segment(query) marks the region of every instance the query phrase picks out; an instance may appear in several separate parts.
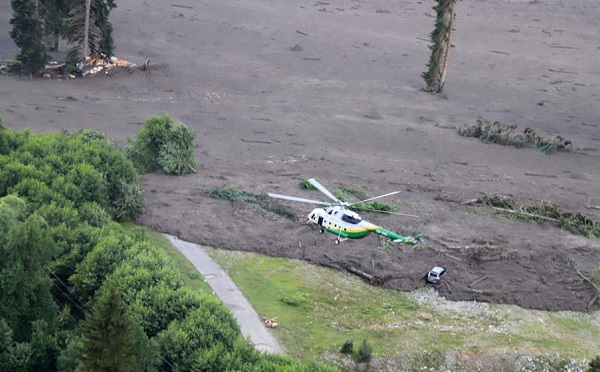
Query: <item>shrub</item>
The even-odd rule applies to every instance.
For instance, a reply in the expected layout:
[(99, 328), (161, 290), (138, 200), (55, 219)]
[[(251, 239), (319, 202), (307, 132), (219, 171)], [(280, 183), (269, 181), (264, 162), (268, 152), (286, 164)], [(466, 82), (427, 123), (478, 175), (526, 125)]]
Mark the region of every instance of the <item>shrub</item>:
[(590, 361), (589, 366), (589, 368), (585, 371), (588, 372), (600, 372), (600, 356), (598, 356), (596, 357)]
[(353, 345), (353, 340), (346, 340), (343, 345), (340, 351), (341, 353), (346, 354), (351, 354), (354, 352)]
[(195, 137), (195, 133), (182, 123), (175, 123), (167, 113), (161, 116), (153, 116), (148, 119), (144, 126), (135, 139), (129, 138), (130, 147), (126, 151), (127, 156), (141, 173), (158, 172), (163, 172), (167, 174), (183, 175), (191, 172), (195, 172), (196, 163), (195, 159), (193, 141)]
[(373, 349), (366, 339), (364, 339), (359, 347), (357, 351), (356, 357), (356, 361), (359, 363), (367, 363), (371, 361), (372, 359), (372, 353)]

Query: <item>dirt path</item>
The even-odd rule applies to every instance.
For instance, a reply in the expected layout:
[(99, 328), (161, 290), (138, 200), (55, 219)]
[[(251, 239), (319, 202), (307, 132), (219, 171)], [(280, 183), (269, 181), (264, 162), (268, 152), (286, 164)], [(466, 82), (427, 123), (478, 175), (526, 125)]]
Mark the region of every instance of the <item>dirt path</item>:
[(164, 234), (174, 246), (178, 248), (197, 269), (211, 286), (216, 294), (221, 300), (232, 312), (236, 318), (241, 330), (243, 336), (251, 342), (257, 350), (269, 353), (281, 353), (282, 349), (278, 342), (270, 332), (263, 324), (256, 312), (224, 270), (207, 255), (199, 245), (181, 240), (172, 235)]

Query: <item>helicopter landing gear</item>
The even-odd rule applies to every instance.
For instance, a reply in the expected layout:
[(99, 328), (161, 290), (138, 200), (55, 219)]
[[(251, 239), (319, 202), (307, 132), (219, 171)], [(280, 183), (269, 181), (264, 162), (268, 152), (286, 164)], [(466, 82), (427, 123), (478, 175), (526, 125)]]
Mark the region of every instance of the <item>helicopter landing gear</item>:
[(336, 238), (335, 240), (335, 244), (338, 245), (339, 245), (341, 241), (339, 241), (341, 240)]
[(324, 229), (323, 228), (319, 228), (319, 233), (322, 233), (320, 234), (324, 233)]

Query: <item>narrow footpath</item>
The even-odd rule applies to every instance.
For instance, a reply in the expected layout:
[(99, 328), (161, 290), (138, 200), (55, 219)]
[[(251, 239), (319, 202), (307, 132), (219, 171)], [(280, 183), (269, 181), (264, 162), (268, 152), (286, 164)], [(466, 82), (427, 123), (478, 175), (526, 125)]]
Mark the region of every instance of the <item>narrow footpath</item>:
[(202, 275), (222, 302), (230, 309), (237, 320), (243, 336), (251, 342), (257, 350), (272, 354), (277, 353), (281, 353), (282, 349), (278, 342), (271, 333), (265, 326), (254, 309), (220, 265), (215, 262), (207, 255), (202, 247), (196, 244), (184, 241), (168, 234), (164, 234), (174, 246), (178, 248)]

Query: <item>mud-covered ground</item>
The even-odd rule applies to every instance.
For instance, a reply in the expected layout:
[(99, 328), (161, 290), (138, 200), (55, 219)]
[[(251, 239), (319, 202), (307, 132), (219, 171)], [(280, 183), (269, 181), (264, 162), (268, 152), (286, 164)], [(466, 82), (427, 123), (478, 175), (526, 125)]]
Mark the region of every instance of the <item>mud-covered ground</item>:
[[(426, 285), (422, 275), (435, 264), (448, 267), (448, 274), (437, 290), (449, 299), (516, 304), (526, 308), (586, 311), (600, 309), (600, 301), (592, 302), (596, 290), (579, 275), (600, 261), (600, 240), (575, 235), (546, 224), (538, 225), (511, 221), (479, 206), (460, 204), (488, 192), (512, 197), (521, 205), (545, 200), (599, 220), (600, 210), (587, 207), (600, 205), (600, 113), (597, 105), (600, 79), (599, 3), (587, 0), (498, 1), (466, 0), (459, 2), (448, 80), (443, 96), (423, 93), (421, 75), (429, 56), (427, 37), (434, 24), (433, 1), (285, 0), (157, 1), (119, 0), (112, 15), (117, 56), (140, 64), (150, 57), (150, 70), (73, 80), (26, 79), (0, 75), (0, 116), (7, 128), (43, 131), (98, 129), (124, 147), (127, 136), (135, 135), (150, 115), (167, 112), (196, 131), (198, 173), (179, 178), (153, 174), (142, 176), (148, 206), (137, 222), (189, 241), (221, 248), (297, 258), (335, 267), (351, 266), (383, 280), (384, 287), (408, 291)], [(399, 246), (385, 252), (377, 235), (336, 245), (332, 234), (321, 235), (302, 221), (294, 223), (251, 204), (211, 199), (201, 192), (207, 188), (233, 186), (244, 190), (320, 198), (319, 192), (299, 190), (298, 180), (316, 176), (329, 190), (355, 186), (374, 196), (398, 190), (402, 192), (385, 200), (418, 217), (367, 215), (362, 217), (404, 234), (422, 231), (428, 240), (419, 247)], [(457, 127), (473, 124), (478, 116), (534, 129), (546, 136), (559, 134), (573, 141), (573, 151), (546, 155), (532, 148), (514, 149), (457, 136)], [(0, 1), (0, 58), (12, 58), (18, 51), (9, 37), (10, 1)], [(313, 206), (289, 202), (301, 217)]]

